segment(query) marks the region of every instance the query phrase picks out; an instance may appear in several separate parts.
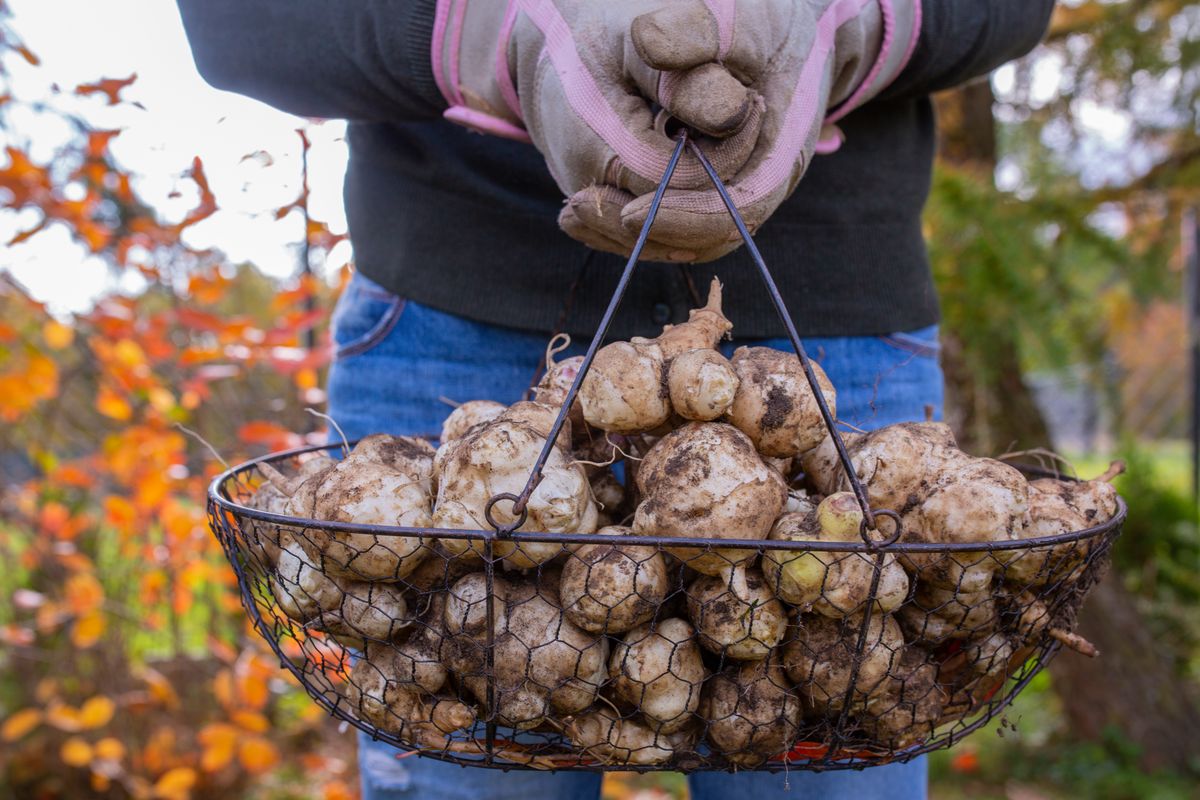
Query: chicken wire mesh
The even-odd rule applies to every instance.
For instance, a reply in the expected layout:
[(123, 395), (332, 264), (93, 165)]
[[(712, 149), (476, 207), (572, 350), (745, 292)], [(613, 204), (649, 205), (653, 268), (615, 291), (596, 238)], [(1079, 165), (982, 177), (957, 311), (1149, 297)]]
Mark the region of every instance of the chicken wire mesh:
[[(255, 626), (308, 693), (333, 715), (390, 744), (439, 759), (500, 768), (622, 770), (845, 769), (902, 761), (953, 744), (997, 715), (1072, 635), (1076, 613), (1089, 588), (1102, 576), (1126, 510), (1092, 528), (1035, 539), (962, 545), (894, 543), (878, 549), (863, 542), (699, 540), (646, 536), (514, 533), (502, 542), (492, 530), (397, 529), (299, 519), (249, 506), (261, 483), (259, 460), (238, 467), (213, 481), (209, 518), (238, 576), (243, 601)], [(802, 607), (780, 600), (781, 582), (796, 569), (817, 574), (818, 596)], [(302, 475), (318, 448), (268, 458), (283, 475)]]
[[(1000, 537), (904, 537), (915, 500), (901, 495), (873, 506), (779, 292), (730, 197), (701, 151), (683, 133), (659, 185), (637, 244), (577, 373), (537, 433), (541, 451), (531, 465), (517, 463), (524, 489), (489, 494), (467, 528), (431, 527), (427, 516), (400, 517), (398, 526), (319, 521), (321, 474), (332, 474), (337, 462), (314, 447), (260, 458), (218, 475), (209, 489), (209, 520), (237, 575), (242, 599), (254, 625), (308, 693), (335, 716), (382, 741), (437, 759), (497, 768), (611, 770), (862, 769), (950, 746), (998, 714), (1063, 645), (1088, 648), (1072, 631), (1082, 599), (1105, 570), (1126, 509), (1114, 492), (1049, 476), (1028, 482), (1000, 464), (973, 464), (984, 473), (1010, 472), (991, 488), (976, 476), (930, 487), (940, 527), (979, 529), (980, 520), (962, 514), (980, 492), (1009, 490), (1029, 501), (1028, 525), (1012, 515), (983, 525)], [(613, 473), (590, 475), (590, 496), (611, 497), (612, 519), (642, 517), (644, 536), (611, 526), (594, 533), (541, 533), (527, 530), (533, 494), (546, 475), (561, 432), (571, 440), (571, 409), (638, 260), (673, 170), (688, 145), (727, 206), (786, 328), (827, 437), (814, 463), (777, 458), (769, 468), (731, 426), (708, 422), (708, 433), (752, 454), (747, 463), (775, 482), (781, 504), (787, 480), (814, 493), (788, 492), (787, 513), (768, 512), (769, 538), (736, 539), (707, 519), (711, 508), (685, 508), (696, 536), (658, 535), (653, 496), (634, 503), (643, 482)], [(376, 474), (373, 492), (360, 479), (340, 485), (340, 515), (352, 517), (439, 478), (434, 449), (425, 440), (383, 436), (361, 441), (370, 452), (354, 468)], [(704, 480), (711, 465), (701, 458), (659, 464), (679, 481)], [(947, 430), (899, 430), (917, 448), (954, 446)], [(653, 470), (626, 457), (627, 472)], [(738, 513), (768, 515), (751, 504)], [(378, 466), (405, 462), (408, 472)], [(878, 460), (874, 479), (890, 468)]]

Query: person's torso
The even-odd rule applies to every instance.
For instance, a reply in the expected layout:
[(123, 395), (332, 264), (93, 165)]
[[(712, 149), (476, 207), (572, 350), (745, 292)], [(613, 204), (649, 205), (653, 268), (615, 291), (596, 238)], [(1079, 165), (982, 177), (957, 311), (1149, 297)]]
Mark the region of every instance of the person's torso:
[[(625, 259), (591, 250), (562, 234), (556, 223), (563, 197), (533, 146), (482, 136), (442, 121), (399, 125), (351, 124), (346, 204), (357, 266), (364, 274), (398, 294), (473, 319), (536, 331), (565, 330), (577, 335), (591, 333), (603, 312)], [(755, 237), (802, 335), (863, 335), (913, 329), (937, 322), (938, 312), (921, 232), (920, 214), (929, 190), (934, 144), (933, 112), (927, 100), (868, 104), (841, 122), (847, 140), (836, 154), (816, 157), (797, 190), (762, 227)], [(650, 263), (639, 266), (612, 330), (614, 335), (655, 334), (664, 323), (682, 321), (693, 301), (691, 286), (704, 288), (714, 273), (725, 283), (726, 309), (741, 336), (774, 336), (782, 330), (752, 262), (743, 248), (717, 261), (688, 267)]]

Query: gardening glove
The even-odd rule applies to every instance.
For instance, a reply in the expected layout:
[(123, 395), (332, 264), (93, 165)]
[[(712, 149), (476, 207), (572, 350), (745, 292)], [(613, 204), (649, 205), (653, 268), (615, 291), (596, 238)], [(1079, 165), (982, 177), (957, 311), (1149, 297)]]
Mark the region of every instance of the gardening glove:
[[(763, 115), (763, 103), (730, 70), (716, 62), (718, 31), (716, 19), (702, 3), (651, 0), (437, 0), (431, 55), (435, 79), (449, 105), (445, 118), (483, 132), (532, 142), (545, 158), (552, 176), (570, 201), (560, 221), (568, 233), (599, 249), (629, 252), (620, 210), (636, 197), (655, 191), (676, 144), (666, 127), (671, 118), (702, 133), (701, 146), (724, 178), (737, 174), (755, 148)], [(635, 18), (667, 20), (655, 15), (665, 11), (684, 36), (646, 36), (636, 48), (631, 35)], [(711, 184), (697, 161), (690, 154), (678, 165), (670, 185), (681, 190), (699, 190)], [(587, 220), (608, 214), (605, 224), (581, 223), (574, 212), (582, 203), (595, 204)], [(673, 258), (672, 249), (653, 245), (645, 255), (662, 260)], [(608, 239), (608, 228), (618, 235)]]
[[(754, 151), (726, 184), (751, 233), (757, 230), (795, 189), (815, 153), (835, 151), (842, 136), (833, 123), (880, 92), (899, 75), (911, 55), (920, 31), (920, 0), (682, 0), (633, 19), (632, 42), (644, 62), (665, 71), (676, 68), (677, 61), (664, 55), (674, 51), (686, 53), (688, 62), (716, 63), (747, 85), (765, 106)], [(650, 233), (652, 259), (666, 252), (670, 260), (708, 261), (738, 248), (742, 241), (718, 194), (711, 187), (671, 186)], [(572, 236), (600, 249), (627, 254), (647, 216), (653, 195), (608, 182), (573, 195), (559, 222)]]

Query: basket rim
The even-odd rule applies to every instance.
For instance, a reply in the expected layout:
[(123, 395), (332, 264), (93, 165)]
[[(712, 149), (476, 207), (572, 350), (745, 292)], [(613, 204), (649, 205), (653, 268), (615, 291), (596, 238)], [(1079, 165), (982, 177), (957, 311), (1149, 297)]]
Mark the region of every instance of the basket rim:
[[(261, 522), (288, 527), (387, 537), (443, 538), (485, 542), (489, 540), (519, 543), (557, 543), (567, 545), (612, 544), (613, 536), (596, 533), (582, 533), (518, 531), (502, 536), (493, 530), (408, 527), (314, 520), (254, 509), (234, 501), (225, 489), (227, 484), (264, 463), (279, 461), (307, 453), (342, 448), (340, 442), (304, 446), (266, 454), (230, 467), (213, 478), (207, 490), (209, 500), (224, 511)], [(879, 553), (971, 553), (1022, 550), (1065, 544), (1106, 535), (1119, 530), (1127, 515), (1127, 506), (1123, 498), (1117, 495), (1117, 513), (1103, 523), (1083, 529), (1047, 536), (995, 541), (938, 543), (896, 541), (890, 544), (870, 545), (862, 541), (840, 542), (801, 540), (792, 541), (703, 537), (679, 537), (632, 534), (622, 536), (620, 542), (632, 546), (707, 549), (752, 549), (762, 551), (797, 551)], [(1036, 466), (1013, 464), (1024, 473), (1069, 480), (1079, 479)]]

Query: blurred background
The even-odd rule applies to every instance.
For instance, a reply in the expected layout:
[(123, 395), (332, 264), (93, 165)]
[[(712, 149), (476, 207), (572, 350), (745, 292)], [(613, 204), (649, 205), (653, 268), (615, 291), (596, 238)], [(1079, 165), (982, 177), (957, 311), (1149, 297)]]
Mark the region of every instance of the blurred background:
[[(204, 519), (204, 486), (221, 464), (178, 426), (197, 431), (229, 461), (323, 436), (304, 408), (322, 408), (328, 314), (353, 261), (341, 205), (344, 125), (299, 119), (206, 86), (196, 73), (172, 2), (0, 0), (0, 476), (0, 797), (343, 800), (357, 796), (352, 739), (291, 684), (245, 622), (231, 573)], [(1062, 454), (1086, 478), (1121, 457), (1129, 467), (1119, 484), (1131, 509), (1112, 575), (1089, 600), (1080, 629), (1104, 654), (1098, 661), (1064, 653), (1024, 693), (1001, 722), (931, 759), (935, 798), (1200, 798), (1200, 552), (1195, 477), (1200, 135), (1200, 7), (1183, 0), (1079, 0), (1060, 4), (1045, 44), (991, 78), (938, 98), (942, 150), (925, 223), (943, 303), (948, 415), (965, 449), (983, 455), (1035, 450)], [(683, 796), (682, 777), (613, 775), (604, 784), (607, 799)]]

